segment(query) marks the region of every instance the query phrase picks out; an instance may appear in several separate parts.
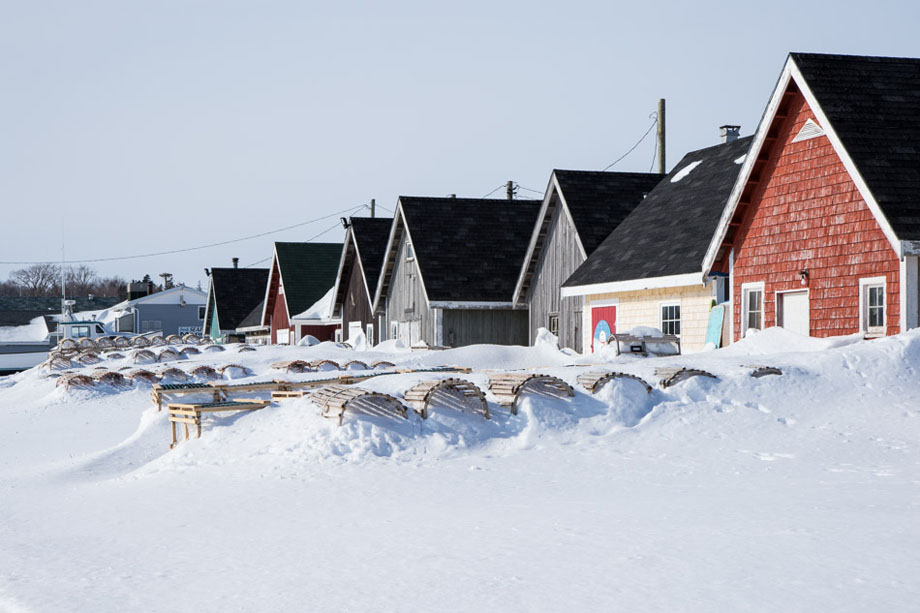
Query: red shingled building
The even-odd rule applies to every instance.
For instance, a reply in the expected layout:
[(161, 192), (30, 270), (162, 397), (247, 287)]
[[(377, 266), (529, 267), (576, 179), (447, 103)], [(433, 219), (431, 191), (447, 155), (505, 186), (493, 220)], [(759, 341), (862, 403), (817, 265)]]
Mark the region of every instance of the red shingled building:
[(777, 325), (805, 334), (821, 337), (861, 332), (869, 336), (887, 335), (918, 326), (918, 254), (920, 250), (920, 72), (920, 60), (808, 54), (791, 54), (768, 106), (747, 158), (737, 160), (743, 167), (707, 255), (709, 270), (729, 272), (732, 280), (732, 340), (742, 338), (749, 329)]

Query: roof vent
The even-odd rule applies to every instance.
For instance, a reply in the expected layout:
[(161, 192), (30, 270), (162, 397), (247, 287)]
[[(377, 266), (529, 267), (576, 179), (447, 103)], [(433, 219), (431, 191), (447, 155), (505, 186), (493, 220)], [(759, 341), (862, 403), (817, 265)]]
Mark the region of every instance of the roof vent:
[(233, 268), (236, 269), (238, 268), (239, 258), (237, 257), (233, 257), (232, 260)]
[(824, 135), (825, 131), (814, 121), (812, 119), (808, 119), (792, 141), (794, 143), (812, 139)]
[(731, 143), (737, 140), (740, 135), (740, 125), (724, 125), (720, 127), (720, 135), (722, 143)]

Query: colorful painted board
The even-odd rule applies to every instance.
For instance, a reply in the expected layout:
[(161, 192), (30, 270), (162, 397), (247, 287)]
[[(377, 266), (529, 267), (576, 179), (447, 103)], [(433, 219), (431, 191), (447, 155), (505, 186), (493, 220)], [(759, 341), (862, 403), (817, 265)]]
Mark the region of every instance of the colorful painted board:
[(711, 343), (716, 348), (721, 347), (722, 330), (725, 305), (716, 305), (710, 311), (708, 325), (705, 340), (707, 345)]

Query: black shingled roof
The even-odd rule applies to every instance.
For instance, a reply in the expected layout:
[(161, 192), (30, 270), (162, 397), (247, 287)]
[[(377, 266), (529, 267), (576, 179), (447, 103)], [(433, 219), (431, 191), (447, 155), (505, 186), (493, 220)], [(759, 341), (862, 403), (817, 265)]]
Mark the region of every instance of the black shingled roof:
[(535, 200), (517, 200), (403, 197), (400, 202), (412, 240), (416, 259), (430, 301), (488, 302), (510, 302), (541, 203)]
[(645, 194), (649, 193), (660, 181), (664, 175), (656, 173), (612, 172), (569, 170), (556, 169), (554, 173), (586, 253), (590, 255), (609, 234), (639, 203)]
[(335, 283), (342, 251), (342, 243), (334, 243), (276, 242), (275, 246), (289, 317), (293, 317), (303, 312), (324, 296)]
[(264, 299), (258, 303), (242, 321), (238, 324), (236, 329), (244, 328), (261, 327), (262, 325), (262, 315), (264, 307)]
[(351, 217), (350, 222), (354, 239), (358, 247), (361, 259), (361, 263), (368, 287), (369, 294), (373, 300), (380, 273), (392, 224), (392, 218), (369, 218)]
[(793, 53), (792, 58), (888, 220), (901, 240), (920, 240), (920, 59)]
[[(645, 199), (597, 248), (563, 285), (568, 287), (667, 276), (701, 271), (704, 257), (742, 165), (737, 162), (748, 150), (753, 138), (749, 136), (728, 144), (723, 144), (688, 153)], [(689, 165), (700, 161), (686, 176), (675, 182), (670, 181)]]
[(259, 303), (263, 301), (265, 295), (269, 270), (265, 268), (212, 268), (210, 278), (213, 289), (220, 327), (224, 330), (233, 330), (241, 326), (241, 324)]

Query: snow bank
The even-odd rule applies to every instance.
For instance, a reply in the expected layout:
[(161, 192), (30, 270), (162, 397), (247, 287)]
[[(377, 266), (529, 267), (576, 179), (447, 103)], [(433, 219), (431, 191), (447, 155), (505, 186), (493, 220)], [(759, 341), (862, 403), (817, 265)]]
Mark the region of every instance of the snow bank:
[[(252, 352), (205, 353), (169, 363), (181, 367), (238, 363), (255, 373), (248, 381), (282, 377), (270, 365), (282, 359), (389, 360), (401, 368), (454, 364), (476, 368), (472, 374), (400, 373), (371, 378), (359, 386), (400, 397), (413, 383), (429, 377), (461, 376), (486, 389), (490, 369), (536, 369), (573, 384), (575, 398), (529, 395), (514, 417), (488, 394), (493, 420), (439, 405), (427, 420), (348, 414), (340, 428), (306, 398), (281, 401), (261, 411), (206, 417), (203, 435), (169, 450), (167, 413), (152, 410), (147, 387), (66, 392), (38, 369), (0, 379), (0, 430), (9, 434), (0, 447), (0, 569), (0, 609), (121, 611), (127, 608), (192, 609), (291, 610), (308, 601), (320, 610), (436, 610), (458, 606), (471, 610), (849, 610), (909, 610), (920, 596), (916, 582), (916, 485), (920, 480), (920, 330), (878, 340), (805, 339), (771, 328), (727, 349), (700, 354), (642, 359), (567, 356), (547, 343), (534, 348), (485, 346), (436, 351), (376, 347), (361, 353), (328, 342), (310, 347), (261, 347)], [(615, 379), (593, 395), (576, 383), (579, 374), (601, 367), (631, 373), (654, 385), (651, 393), (633, 379)], [(661, 367), (700, 367), (718, 378), (694, 377), (666, 389), (657, 384)], [(757, 364), (779, 367), (782, 376), (750, 377)], [(419, 590), (419, 572), (385, 573), (383, 569), (424, 569), (425, 587)], [(197, 589), (176, 589), (180, 581), (193, 575)], [(305, 379), (329, 373), (306, 373), (283, 378)]]
[(48, 333), (43, 317), (38, 317), (31, 320), (29, 324), (21, 326), (14, 326), (0, 327), (0, 342), (18, 342), (41, 341), (45, 339)]
[(777, 354), (791, 352), (816, 352), (838, 347), (842, 347), (862, 341), (864, 337), (860, 334), (823, 338), (809, 337), (789, 331), (781, 327), (771, 327), (760, 331), (752, 330), (752, 334), (739, 341), (720, 350), (721, 355), (758, 355)]

